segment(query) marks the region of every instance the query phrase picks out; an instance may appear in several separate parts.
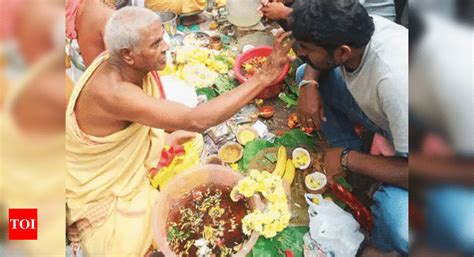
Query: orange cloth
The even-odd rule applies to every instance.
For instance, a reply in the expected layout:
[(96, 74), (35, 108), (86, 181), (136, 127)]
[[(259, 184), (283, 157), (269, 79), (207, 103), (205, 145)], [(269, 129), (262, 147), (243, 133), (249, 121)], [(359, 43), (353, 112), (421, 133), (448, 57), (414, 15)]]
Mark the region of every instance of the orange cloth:
[(24, 0), (0, 0), (1, 14), (0, 35), (0, 39), (3, 40), (7, 39), (12, 38), (15, 32), (16, 28), (17, 21), (19, 13), (25, 2)]
[(67, 0), (66, 3), (66, 37), (72, 40), (73, 39), (77, 39), (76, 22), (77, 13), (79, 8), (79, 6), (82, 2), (84, 0)]

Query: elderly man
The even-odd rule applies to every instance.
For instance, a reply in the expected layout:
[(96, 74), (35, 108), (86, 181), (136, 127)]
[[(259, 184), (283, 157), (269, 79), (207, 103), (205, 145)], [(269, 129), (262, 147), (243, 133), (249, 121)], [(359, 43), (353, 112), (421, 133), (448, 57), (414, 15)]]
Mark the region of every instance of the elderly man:
[[(274, 50), (263, 70), (237, 88), (207, 103), (192, 109), (178, 103), (161, 99), (159, 78), (155, 71), (163, 69), (166, 64), (165, 52), (170, 48), (163, 40), (163, 31), (158, 16), (149, 9), (134, 7), (126, 7), (114, 13), (107, 23), (105, 31), (105, 41), (109, 53), (98, 57), (85, 72), (75, 87), (70, 99), (66, 114), (66, 144), (68, 173), (66, 182), (68, 235), (70, 239), (81, 242), (87, 255), (116, 256), (143, 256), (152, 243), (151, 222), (150, 212), (158, 192), (149, 185), (146, 175), (157, 163), (166, 139), (166, 131), (186, 130), (196, 132), (201, 132), (228, 119), (242, 107), (257, 96), (260, 91), (269, 86), (276, 80), (282, 69), (290, 59), (287, 54), (291, 47), (291, 42), (284, 43), (289, 33), (280, 33), (275, 40)], [(183, 137), (181, 132), (173, 132), (172, 136)]]
[[(329, 180), (336, 176), (350, 172), (371, 177), (384, 183), (374, 195), (374, 227), (372, 241), (377, 248), (386, 251), (408, 252), (408, 194), (406, 190), (408, 186), (408, 161), (406, 157), (408, 153), (408, 32), (405, 28), (379, 16), (369, 16), (363, 6), (357, 1), (337, 1), (329, 0), (307, 1), (297, 1), (289, 20), (296, 42), (298, 54), (308, 63), (297, 71), (297, 79), (301, 92), (298, 102), (298, 112), (300, 120), (305, 127), (320, 128), (334, 148), (325, 152), (324, 162)], [(386, 137), (399, 153), (398, 157), (373, 156), (361, 152), (362, 145), (360, 139), (353, 130), (354, 121), (363, 124), (367, 129)]]

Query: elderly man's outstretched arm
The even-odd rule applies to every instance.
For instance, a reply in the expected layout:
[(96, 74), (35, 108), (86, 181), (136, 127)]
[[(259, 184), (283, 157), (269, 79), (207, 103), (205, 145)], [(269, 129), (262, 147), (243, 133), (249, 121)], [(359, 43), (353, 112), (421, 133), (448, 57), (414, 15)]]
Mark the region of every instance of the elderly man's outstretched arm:
[(152, 127), (164, 129), (168, 131), (181, 130), (186, 130), (196, 132), (203, 132), (208, 128), (221, 123), (235, 114), (245, 105), (253, 99), (265, 88), (272, 85), (281, 72), (285, 64), (292, 60), (286, 55), (291, 48), (292, 43), (285, 40), (289, 37), (290, 33), (278, 33), (274, 46), (274, 50), (267, 63), (262, 69), (262, 71), (235, 89), (195, 108), (190, 108), (180, 103), (164, 100), (162, 100), (146, 95), (142, 89), (135, 84), (127, 82), (122, 82), (116, 85), (117, 90), (113, 90), (113, 94), (105, 96), (100, 102), (104, 110), (114, 119), (135, 122)]

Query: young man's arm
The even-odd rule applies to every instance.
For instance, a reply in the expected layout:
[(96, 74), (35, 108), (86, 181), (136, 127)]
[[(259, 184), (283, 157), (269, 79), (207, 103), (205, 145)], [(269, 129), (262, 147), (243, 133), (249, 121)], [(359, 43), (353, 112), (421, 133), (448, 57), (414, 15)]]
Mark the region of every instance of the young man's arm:
[[(297, 111), (299, 120), (304, 127), (310, 127), (314, 128), (319, 129), (321, 122), (325, 121), (325, 116), (324, 112), (323, 101), (320, 95), (318, 87), (320, 85), (316, 83), (308, 83), (300, 88), (300, 95), (298, 99)], [(303, 80), (312, 81), (318, 81), (320, 76), (321, 72), (312, 68), (310, 64), (306, 64), (304, 72)]]
[(379, 181), (397, 185), (403, 188), (408, 189), (409, 174), (408, 169), (408, 158), (400, 157), (394, 157), (376, 156), (355, 151), (350, 151), (348, 155), (348, 160), (347, 167), (352, 172), (364, 175), (371, 177)]
[[(409, 176), (408, 167), (408, 158), (400, 157), (394, 157), (376, 156), (355, 151), (350, 151), (347, 156), (347, 167), (350, 172), (356, 173), (370, 177), (382, 182), (386, 182), (392, 184), (408, 189), (408, 174)], [(324, 159), (324, 163), (328, 178), (331, 182), (334, 176), (343, 175), (344, 171), (341, 162), (341, 154), (343, 150), (342, 148), (333, 148), (325, 152)]]

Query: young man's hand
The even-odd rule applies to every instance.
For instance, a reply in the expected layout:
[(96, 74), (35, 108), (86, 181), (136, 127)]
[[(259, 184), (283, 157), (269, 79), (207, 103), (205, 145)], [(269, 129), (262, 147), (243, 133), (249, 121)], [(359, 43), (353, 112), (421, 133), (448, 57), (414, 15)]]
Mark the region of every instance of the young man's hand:
[(279, 31), (276, 36), (271, 55), (268, 57), (266, 62), (260, 71), (258, 75), (265, 81), (265, 86), (272, 86), (281, 74), (284, 66), (290, 62), (294, 61), (295, 57), (287, 56), (292, 47), (294, 40), (288, 40), (292, 33), (290, 32)]
[(298, 99), (297, 112), (300, 123), (306, 128), (313, 128), (317, 130), (320, 128), (320, 123), (326, 121), (324, 110), (323, 101), (320, 95), (318, 88), (316, 84), (308, 84), (303, 86), (300, 90), (300, 95)]
[(341, 156), (341, 154), (343, 150), (343, 148), (331, 148), (323, 151), (324, 153), (323, 162), (323, 166), (326, 172), (326, 176), (328, 181), (328, 183), (330, 183), (334, 182), (334, 178), (340, 176), (345, 176), (346, 174), (343, 169), (340, 162)]
[(263, 15), (269, 19), (274, 20), (286, 20), (291, 12), (292, 12), (292, 9), (286, 6), (281, 2), (270, 2), (264, 5), (262, 4), (261, 10)]

